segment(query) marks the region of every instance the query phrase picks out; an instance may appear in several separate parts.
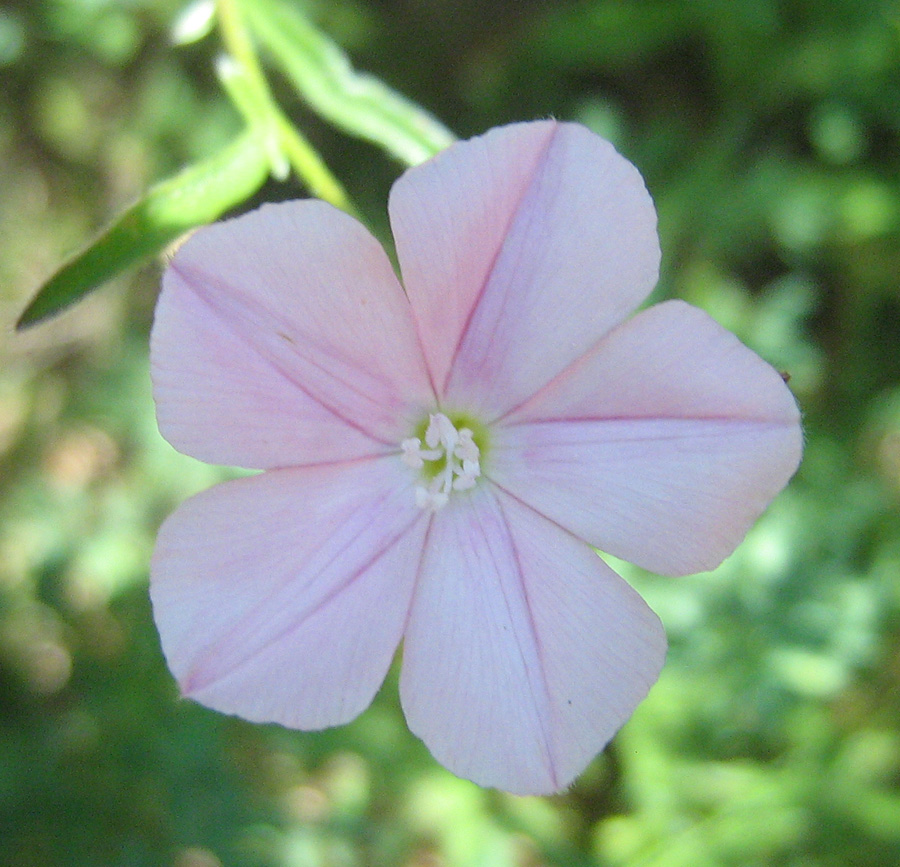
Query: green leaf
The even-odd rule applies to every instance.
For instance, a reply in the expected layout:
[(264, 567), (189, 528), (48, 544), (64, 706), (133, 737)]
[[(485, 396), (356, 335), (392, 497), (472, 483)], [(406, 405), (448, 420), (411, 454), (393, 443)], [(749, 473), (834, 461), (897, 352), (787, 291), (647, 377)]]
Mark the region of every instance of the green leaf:
[(123, 212), (88, 246), (68, 260), (40, 289), (17, 322), (17, 329), (28, 327), (62, 310), (125, 269), (142, 263), (163, 250), (188, 230), (212, 221), (259, 189), (269, 173), (269, 161), (264, 142), (254, 133), (246, 132), (211, 158), (195, 164), (151, 188), (145, 196)]
[(435, 118), (415, 103), (391, 89), (374, 76), (355, 71), (343, 51), (305, 19), (297, 10), (278, 0), (240, 0), (241, 11), (252, 31), (311, 107), (333, 124), (349, 133), (373, 142), (407, 165), (415, 165), (429, 158), (453, 142), (454, 136)]

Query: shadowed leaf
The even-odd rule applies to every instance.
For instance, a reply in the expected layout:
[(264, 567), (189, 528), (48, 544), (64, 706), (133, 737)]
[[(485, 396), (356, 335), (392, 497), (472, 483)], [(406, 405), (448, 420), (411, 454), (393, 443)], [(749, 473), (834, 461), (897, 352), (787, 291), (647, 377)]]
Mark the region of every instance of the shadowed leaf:
[(138, 265), (159, 253), (186, 231), (214, 220), (255, 192), (264, 182), (270, 167), (264, 143), (254, 133), (245, 133), (213, 157), (190, 166), (174, 176), (155, 185), (140, 199), (124, 211), (84, 249), (69, 259), (40, 289), (17, 322), (17, 330), (33, 325), (57, 313), (129, 267)]

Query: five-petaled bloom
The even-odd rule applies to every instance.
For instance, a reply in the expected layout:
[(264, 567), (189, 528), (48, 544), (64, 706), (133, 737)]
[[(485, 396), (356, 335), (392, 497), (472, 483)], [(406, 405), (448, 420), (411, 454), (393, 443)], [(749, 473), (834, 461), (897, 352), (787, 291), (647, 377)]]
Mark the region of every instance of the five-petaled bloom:
[(265, 471), (216, 486), (184, 503), (163, 525), (153, 560), (151, 593), (164, 651), (185, 695), (218, 710), (306, 730), (348, 722), (370, 704), (402, 639), (401, 702), (409, 725), (440, 762), (462, 777), (517, 793), (549, 793), (567, 786), (631, 714), (659, 675), (666, 642), (658, 618), (590, 546), (669, 576), (711, 569), (727, 556), (798, 466), (802, 442), (797, 405), (778, 373), (701, 311), (674, 300), (629, 317), (657, 281), (659, 254), (654, 208), (638, 172), (606, 142), (578, 125), (548, 121), (507, 126), (453, 147), (401, 176), (391, 191), (389, 210), (405, 292), (376, 239), (347, 215), (315, 199), (274, 205), (198, 231), (177, 253), (165, 276), (152, 336), (152, 370), (161, 432), (177, 448), (204, 461)]

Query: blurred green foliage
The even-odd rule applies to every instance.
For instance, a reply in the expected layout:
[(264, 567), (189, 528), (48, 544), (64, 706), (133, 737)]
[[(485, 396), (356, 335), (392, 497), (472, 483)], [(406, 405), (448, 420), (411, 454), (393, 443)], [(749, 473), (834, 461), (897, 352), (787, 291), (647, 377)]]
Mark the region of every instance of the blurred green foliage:
[[(900, 35), (900, 5), (866, 0), (591, 0), (587, 2), (388, 0), (311, 0), (297, 5), (355, 61), (466, 136), (505, 121), (551, 115), (580, 121), (610, 138), (643, 172), (660, 212), (665, 271), (655, 298), (680, 296), (705, 308), (789, 376), (806, 415), (807, 453), (799, 475), (722, 568), (690, 579), (662, 580), (617, 563), (663, 618), (672, 644), (662, 679), (617, 739), (566, 795), (527, 800), (481, 790), (442, 771), (404, 727), (392, 676), (371, 710), (346, 728), (311, 735), (249, 725), (179, 700), (161, 656), (147, 602), (146, 571), (157, 525), (176, 503), (224, 475), (176, 454), (156, 433), (148, 382), (146, 341), (159, 269), (126, 276), (45, 326), (14, 336), (11, 327), (34, 290), (68, 254), (155, 182), (226, 147), (244, 125), (216, 81), (214, 36), (174, 48), (169, 33), (180, 7), (174, 0), (17, 0), (0, 8), (0, 311), (6, 333), (0, 356), (0, 863), (13, 867), (170, 865), (174, 867), (348, 865), (609, 865), (613, 867), (832, 867), (900, 864)], [(273, 75), (273, 92), (373, 226), (386, 235), (385, 195), (399, 167), (377, 149), (331, 128), (296, 97), (290, 80)], [(305, 194), (295, 182), (268, 182), (253, 201)]]
[(128, 267), (140, 265), (153, 256), (163, 255), (187, 233), (218, 218), (257, 192), (268, 175), (283, 182), (294, 172), (311, 194), (349, 212), (354, 210), (343, 187), (297, 126), (285, 115), (272, 94), (255, 43), (260, 42), (306, 103), (340, 129), (376, 144), (408, 166), (421, 162), (447, 147), (455, 138), (437, 119), (375, 77), (355, 70), (344, 51), (305, 17), (300, 9), (283, 0), (193, 0), (179, 15), (171, 29), (171, 41), (179, 46), (203, 39), (215, 26), (223, 47), (216, 61), (216, 72), (226, 94), (244, 120), (245, 129), (224, 148), (153, 186), (79, 251), (65, 261), (39, 289), (16, 324), (21, 329), (49, 318)]

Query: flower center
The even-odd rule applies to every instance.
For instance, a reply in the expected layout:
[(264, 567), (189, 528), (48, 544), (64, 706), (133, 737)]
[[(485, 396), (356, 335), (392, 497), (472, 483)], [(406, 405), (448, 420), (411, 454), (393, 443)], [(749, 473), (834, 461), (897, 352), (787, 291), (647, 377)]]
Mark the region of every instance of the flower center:
[(420, 437), (408, 438), (401, 443), (403, 461), (414, 469), (423, 470), (422, 482), (415, 489), (416, 504), (421, 508), (435, 511), (447, 504), (451, 491), (462, 491), (472, 488), (481, 474), (480, 463), (480, 450), (473, 438), (473, 430), (464, 426), (457, 428), (449, 418), (441, 412), (429, 415), (428, 425), (424, 433), (425, 448)]

